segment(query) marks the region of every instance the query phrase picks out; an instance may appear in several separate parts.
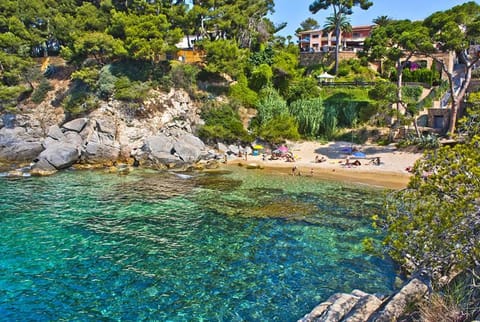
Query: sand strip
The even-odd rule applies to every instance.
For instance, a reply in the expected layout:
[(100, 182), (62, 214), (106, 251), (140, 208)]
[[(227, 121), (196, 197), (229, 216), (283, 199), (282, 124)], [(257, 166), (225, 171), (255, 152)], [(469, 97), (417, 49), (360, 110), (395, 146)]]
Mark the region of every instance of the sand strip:
[[(239, 166), (252, 167), (257, 166), (263, 168), (254, 171), (260, 171), (292, 175), (292, 169), (296, 166), (295, 175), (317, 177), (322, 179), (378, 186), (394, 189), (401, 189), (406, 187), (411, 175), (406, 169), (414, 164), (423, 154), (399, 151), (394, 146), (385, 146), (367, 145), (355, 146), (356, 150), (365, 154), (365, 157), (358, 158), (345, 151), (353, 146), (347, 142), (332, 142), (325, 144), (307, 141), (287, 145), (295, 156), (296, 162), (286, 162), (282, 160), (263, 160), (262, 155), (256, 156), (248, 155), (246, 160), (239, 158), (228, 160), (227, 166)], [(359, 159), (361, 166), (347, 166), (343, 165), (348, 155), (351, 161)], [(324, 156), (327, 160), (321, 163), (316, 163), (314, 157), (318, 156)], [(380, 165), (375, 165), (369, 161), (378, 157), (380, 158)]]

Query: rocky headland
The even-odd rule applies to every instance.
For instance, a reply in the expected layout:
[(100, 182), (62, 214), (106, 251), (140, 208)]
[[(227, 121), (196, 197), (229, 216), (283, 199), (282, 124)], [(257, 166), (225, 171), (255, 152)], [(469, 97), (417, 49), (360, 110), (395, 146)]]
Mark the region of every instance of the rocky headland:
[[(185, 91), (173, 89), (167, 93), (157, 91), (140, 107), (134, 108), (115, 100), (101, 103), (98, 108), (80, 117), (72, 117), (62, 109), (43, 102), (38, 106), (19, 106), (21, 113), (6, 113), (2, 115), (0, 123), (0, 159), (2, 163), (10, 165), (12, 169), (22, 167), (22, 171), (34, 175), (47, 175), (72, 166), (79, 168), (91, 168), (124, 164), (131, 166), (135, 165), (162, 169), (171, 168), (185, 168), (201, 161), (213, 160), (219, 157), (193, 134), (201, 122), (199, 107)], [(20, 174), (12, 170), (11, 174)]]

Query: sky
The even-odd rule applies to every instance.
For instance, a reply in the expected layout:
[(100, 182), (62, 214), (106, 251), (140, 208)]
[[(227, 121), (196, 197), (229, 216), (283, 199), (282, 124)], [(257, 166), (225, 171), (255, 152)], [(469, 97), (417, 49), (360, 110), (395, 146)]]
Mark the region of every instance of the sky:
[[(371, 0), (374, 4), (367, 10), (363, 10), (358, 7), (354, 7), (354, 11), (350, 18), (351, 26), (368, 25), (372, 24), (372, 20), (379, 16), (386, 15), (391, 18), (396, 19), (422, 20), (437, 11), (442, 11), (457, 5), (460, 5), (469, 1), (463, 0)], [(322, 10), (314, 15), (309, 12), (309, 6), (315, 0), (275, 0), (275, 13), (269, 18), (275, 23), (287, 22), (287, 27), (277, 34), (281, 36), (295, 35), (295, 30), (299, 27), (301, 22), (312, 16), (322, 27), (325, 23), (325, 18), (333, 13), (332, 9)]]

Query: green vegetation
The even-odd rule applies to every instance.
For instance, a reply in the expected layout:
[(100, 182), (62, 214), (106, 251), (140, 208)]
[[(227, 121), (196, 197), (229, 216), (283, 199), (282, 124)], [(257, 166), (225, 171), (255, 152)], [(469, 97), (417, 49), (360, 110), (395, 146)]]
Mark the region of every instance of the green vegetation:
[(53, 88), (50, 83), (47, 79), (42, 79), (40, 83), (37, 88), (33, 91), (31, 99), (33, 100), (31, 101), (38, 104), (41, 103), (45, 99), (48, 92), (49, 91), (53, 89)]
[[(61, 55), (73, 71), (69, 88), (56, 91), (54, 101), (71, 115), (86, 113), (98, 107), (101, 102), (113, 98), (133, 109), (140, 106), (157, 89), (184, 88), (202, 107), (202, 117), (206, 124), (199, 129), (198, 135), (207, 142), (249, 142), (257, 136), (274, 143), (306, 137), (323, 139), (340, 138), (364, 143), (370, 133), (367, 125), (386, 126), (410, 125), (423, 107), (428, 106), (448, 89), (452, 91), (455, 81), (443, 61), (434, 54), (454, 50), (465, 65), (465, 82), (451, 100), (451, 121), (448, 132), (464, 138), (465, 142), (439, 148), (439, 137), (431, 135), (409, 135), (400, 145), (415, 145), (428, 150), (425, 158), (415, 165), (413, 178), (407, 189), (392, 193), (386, 205), (386, 218), (377, 218), (377, 225), (386, 231), (384, 245), (394, 259), (417, 270), (426, 270), (438, 285), (441, 278), (459, 270), (469, 270), (477, 277), (480, 254), (478, 229), (480, 213), (479, 153), (480, 139), (480, 94), (471, 92), (467, 99), (468, 118), (460, 121), (460, 130), (455, 132), (459, 104), (464, 99), (478, 55), (466, 55), (470, 45), (480, 41), (480, 6), (473, 1), (433, 14), (424, 21), (392, 20), (385, 16), (379, 17), (371, 35), (365, 42), (365, 52), (357, 59), (338, 62), (338, 40), (333, 67), (322, 61), (307, 69), (299, 65), (299, 46), (274, 35), (283, 25), (276, 26), (267, 18), (274, 5), (272, 0), (196, 1), (191, 8), (183, 1), (76, 1), (4, 0), (0, 4), (0, 111), (15, 111), (19, 101), (38, 104), (46, 100), (55, 78), (55, 71), (41, 75), (40, 67), (48, 57)], [(340, 30), (348, 28), (348, 18), (355, 6), (368, 10), (371, 1), (316, 0), (309, 6), (312, 13), (333, 8), (333, 15), (325, 22), (338, 38)], [(196, 66), (175, 60), (176, 44), (186, 35), (198, 35), (194, 47), (202, 53), (204, 60)], [(319, 87), (315, 76), (331, 69), (337, 74), (337, 81), (376, 84), (363, 87)], [(239, 113), (240, 108), (256, 109), (256, 114), (246, 129)], [(418, 82), (437, 87), (421, 102), (422, 87), (407, 85), (403, 82)], [(319, 27), (319, 23), (311, 18), (302, 22), (302, 30)], [(418, 53), (435, 61), (430, 68), (425, 62), (412, 59)], [(378, 72), (371, 70), (368, 61), (381, 64)], [(441, 84), (438, 65), (448, 78)]]
[(206, 124), (200, 129), (199, 134), (202, 139), (208, 142), (215, 142), (216, 140), (220, 140), (228, 142), (234, 142), (239, 139), (245, 142), (249, 140), (248, 134), (244, 128), (239, 116), (232, 108), (231, 106), (223, 105), (218, 107), (214, 106), (209, 106), (203, 109), (202, 117)]
[(313, 99), (304, 99), (298, 100), (294, 102), (290, 105), (290, 112), (296, 119), (298, 123), (299, 127), (299, 132), (303, 135), (310, 137), (316, 137), (320, 134), (320, 129), (322, 125), (324, 117), (324, 109), (323, 102), (321, 98), (317, 98)]
[[(429, 273), (436, 286), (441, 286), (443, 278), (462, 270), (478, 272), (480, 255), (480, 235), (478, 229), (480, 225), (480, 182), (479, 151), (480, 137), (478, 132), (473, 128), (465, 129), (465, 142), (450, 146), (427, 150), (424, 158), (418, 161), (413, 170), (414, 175), (406, 189), (392, 193), (387, 200), (385, 211), (388, 215), (384, 218), (377, 218), (377, 224), (388, 232), (384, 242), (390, 255), (411, 271), (423, 270)], [(463, 127), (471, 125), (471, 116), (462, 121)], [(479, 109), (471, 109), (468, 113), (476, 118)]]
[[(400, 80), (437, 85), (440, 73), (435, 67), (443, 65), (438, 60), (428, 68), (425, 62), (410, 61), (411, 55), (417, 53), (433, 56), (431, 44), (437, 42), (444, 44), (440, 51), (451, 49), (460, 52), (478, 38), (476, 15), (480, 9), (475, 3), (469, 3), (432, 15), (423, 22), (397, 21), (384, 16), (377, 19), (377, 26), (366, 42), (366, 53), (361, 57), (340, 62), (337, 55), (333, 66), (321, 60), (316, 66), (305, 68), (299, 65), (299, 48), (292, 41), (275, 35), (285, 24), (275, 25), (266, 17), (275, 8), (272, 0), (252, 1), (244, 0), (235, 1), (195, 2), (190, 6), (184, 1), (164, 2), (135, 0), (126, 2), (120, 1), (75, 2), (68, 0), (56, 1), (54, 7), (50, 1), (7, 1), (0, 3), (0, 59), (2, 74), (0, 80), (0, 103), (3, 110), (15, 108), (16, 102), (27, 98), (37, 104), (45, 99), (49, 88), (47, 81), (53, 83), (55, 70), (41, 76), (39, 66), (47, 57), (61, 55), (75, 69), (71, 75), (70, 87), (54, 98), (55, 104), (61, 105), (72, 114), (87, 112), (99, 105), (101, 100), (115, 99), (124, 101), (124, 105), (136, 108), (151, 95), (153, 89), (183, 88), (207, 110), (218, 97), (236, 113), (240, 107), (257, 109), (257, 116), (250, 122), (249, 129), (253, 134), (270, 133), (271, 138), (294, 137), (293, 131), (310, 138), (331, 138), (348, 129), (369, 125), (390, 125), (390, 118), (397, 119), (397, 125), (410, 123), (422, 107), (431, 104), (433, 94), (419, 103), (419, 87), (405, 87)], [(371, 1), (321, 1), (312, 1), (309, 8), (312, 13), (331, 9), (333, 14), (321, 24), (311, 17), (302, 22), (301, 30), (316, 28), (323, 25), (337, 36), (339, 31), (349, 29), (349, 17), (356, 6), (365, 10), (372, 5)], [(186, 35), (196, 35), (194, 46), (203, 56), (203, 61), (196, 66), (175, 60), (176, 44)], [(343, 88), (320, 88), (315, 76), (333, 68), (338, 80), (358, 83), (377, 82), (376, 86)], [(292, 131), (280, 131), (274, 121), (287, 120)], [(379, 73), (369, 68), (368, 61), (382, 61)], [(231, 139), (231, 132), (219, 131), (216, 139)], [(396, 87), (389, 82), (379, 83), (380, 79), (397, 81)], [(226, 124), (230, 124), (230, 114), (223, 112)], [(471, 63), (474, 57), (462, 57)], [(460, 22), (465, 28), (455, 28)]]

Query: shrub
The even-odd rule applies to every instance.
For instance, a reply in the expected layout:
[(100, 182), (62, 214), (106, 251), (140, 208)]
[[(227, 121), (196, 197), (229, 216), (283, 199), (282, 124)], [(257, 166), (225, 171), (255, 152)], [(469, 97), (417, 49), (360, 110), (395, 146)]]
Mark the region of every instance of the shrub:
[(260, 127), (259, 135), (270, 143), (277, 144), (281, 143), (288, 139), (291, 140), (298, 140), (300, 137), (295, 119), (291, 116), (286, 114), (282, 114), (274, 117)]
[(199, 136), (206, 141), (215, 141), (219, 140), (221, 141), (232, 142), (240, 139), (244, 141), (248, 141), (248, 134), (244, 128), (239, 116), (229, 105), (223, 105), (219, 107), (211, 106), (204, 106), (201, 116), (205, 123), (205, 125), (199, 129)]
[(314, 137), (318, 136), (323, 121), (324, 113), (324, 109), (323, 102), (321, 98), (298, 100), (292, 103), (289, 108), (290, 114), (294, 117), (298, 124), (298, 131), (302, 134), (307, 136)]
[(403, 86), (402, 89), (402, 94), (405, 100), (409, 102), (418, 102), (418, 101), (420, 98), (423, 91), (423, 88), (420, 86)]
[(420, 304), (421, 321), (467, 321), (474, 320), (480, 307), (480, 289), (476, 286), (480, 282), (478, 275), (476, 276), (470, 272), (463, 272), (457, 276), (447, 285), (437, 292), (433, 293), (428, 300)]
[(113, 93), (115, 89), (115, 82), (117, 81), (117, 77), (112, 74), (111, 69), (110, 70), (111, 65), (105, 65), (100, 71), (98, 81), (97, 83), (98, 93), (99, 96), (104, 99), (108, 99)]
[(83, 83), (76, 81), (73, 85), (68, 94), (63, 101), (63, 106), (65, 110), (75, 115), (84, 113), (94, 109), (97, 107), (97, 99), (93, 94), (88, 91), (88, 87)]
[(252, 90), (248, 87), (248, 81), (245, 75), (241, 74), (238, 78), (237, 83), (229, 87), (229, 97), (239, 102), (246, 107), (253, 107), (257, 105), (258, 101), (258, 96), (256, 92)]
[(50, 83), (46, 78), (42, 79), (38, 86), (33, 92), (31, 98), (32, 102), (38, 104), (44, 101), (48, 92), (53, 89), (52, 85)]
[(408, 134), (406, 138), (398, 142), (398, 147), (401, 147), (416, 146), (421, 149), (434, 149), (439, 147), (440, 146), (440, 142), (439, 137), (433, 134), (423, 135), (419, 137), (409, 134)]
[(141, 101), (145, 99), (147, 95), (149, 88), (148, 84), (143, 82), (135, 81), (132, 82), (128, 77), (122, 76), (116, 80), (115, 85), (115, 91), (114, 95), (115, 99), (127, 101)]
[(290, 103), (302, 99), (308, 99), (315, 98), (320, 96), (321, 92), (316, 79), (312, 77), (302, 77), (291, 82), (290, 86), (288, 87), (287, 94), (287, 102)]
[(74, 80), (80, 80), (87, 84), (91, 90), (95, 90), (96, 89), (100, 74), (100, 71), (94, 66), (90, 67), (83, 68), (74, 72), (71, 77)]
[(196, 77), (199, 72), (199, 68), (197, 66), (188, 64), (184, 64), (176, 61), (171, 61), (171, 69), (168, 75), (171, 81), (176, 88), (182, 88), (188, 91), (192, 89), (196, 84)]
[(423, 270), (432, 277), (434, 286), (440, 285), (443, 277), (465, 269), (475, 269), (480, 257), (480, 235), (478, 230), (480, 223), (480, 188), (478, 160), (480, 160), (480, 136), (475, 136), (471, 138), (466, 138), (466, 143), (459, 143), (453, 146), (444, 146), (438, 149), (427, 151), (423, 158), (418, 160), (413, 169), (413, 175), (407, 188), (392, 193), (387, 200), (385, 209), (386, 218), (379, 218), (378, 224), (386, 230), (387, 235), (383, 242), (391, 256), (396, 260), (404, 264), (412, 270)]
[(31, 92), (30, 90), (22, 86), (4, 86), (0, 84), (0, 110), (7, 110), (11, 111), (16, 109), (17, 101), (24, 93), (30, 94)]
[(273, 72), (270, 66), (266, 64), (262, 64), (254, 68), (252, 74), (250, 78), (250, 86), (253, 90), (258, 91), (259, 91), (266, 86), (269, 85), (271, 81), (273, 76)]
[(268, 122), (275, 117), (280, 115), (287, 114), (288, 116), (288, 110), (286, 102), (275, 89), (271, 87), (268, 87), (261, 91), (260, 95), (260, 99), (257, 106), (258, 113), (256, 117), (260, 125), (264, 124)]

